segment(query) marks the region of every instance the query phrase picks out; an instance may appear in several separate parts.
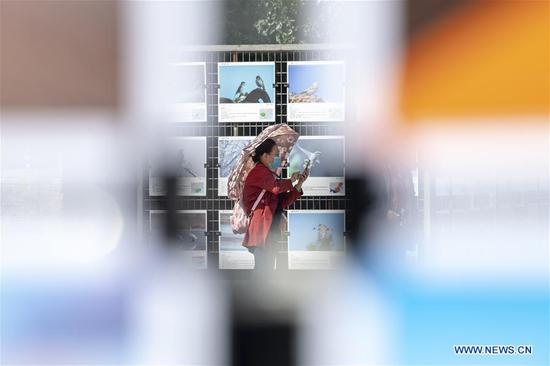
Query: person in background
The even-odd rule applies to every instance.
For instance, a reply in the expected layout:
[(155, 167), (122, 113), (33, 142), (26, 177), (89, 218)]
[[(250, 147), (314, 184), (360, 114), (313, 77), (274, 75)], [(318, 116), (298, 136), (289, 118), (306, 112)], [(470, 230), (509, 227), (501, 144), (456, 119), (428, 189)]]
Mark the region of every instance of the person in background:
[[(280, 165), (279, 150), (273, 139), (267, 139), (257, 147), (253, 155), (254, 167), (249, 173), (245, 181), (243, 192), (243, 203), (246, 214), (251, 214), (249, 225), (242, 244), (254, 255), (256, 270), (273, 270), (275, 263), (276, 257), (279, 250), (278, 245), (281, 240), (285, 225), (283, 210), (293, 203), (303, 195), (302, 185), (309, 175), (307, 168), (303, 173), (296, 172), (288, 179), (281, 179), (275, 172)], [(254, 211), (250, 212), (254, 203), (264, 189), (266, 191)]]

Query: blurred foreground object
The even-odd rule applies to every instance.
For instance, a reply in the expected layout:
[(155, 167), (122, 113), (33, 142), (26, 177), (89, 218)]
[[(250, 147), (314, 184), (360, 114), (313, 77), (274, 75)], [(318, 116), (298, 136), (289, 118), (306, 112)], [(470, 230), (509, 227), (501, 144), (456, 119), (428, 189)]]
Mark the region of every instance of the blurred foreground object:
[[(442, 123), (441, 119), (465, 117), (485, 117), (529, 115), (549, 115), (549, 82), (550, 46), (549, 29), (550, 3), (546, 1), (472, 1), (464, 4), (412, 35), (406, 54), (401, 106), (401, 114), (409, 123), (438, 119), (438, 123)], [(465, 123), (463, 118), (459, 123)]]
[(19, 108), (117, 108), (119, 101), (119, 61), (118, 24), (119, 4), (114, 1), (0, 1), (0, 103), (2, 107)]

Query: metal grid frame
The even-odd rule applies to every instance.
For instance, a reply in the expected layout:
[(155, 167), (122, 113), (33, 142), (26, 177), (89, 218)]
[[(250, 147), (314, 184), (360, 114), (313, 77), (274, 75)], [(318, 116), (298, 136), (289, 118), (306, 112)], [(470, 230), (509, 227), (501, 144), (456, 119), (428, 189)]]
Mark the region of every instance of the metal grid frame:
[[(214, 46), (182, 50), (178, 59), (187, 62), (206, 62), (207, 98), (207, 122), (181, 123), (169, 123), (170, 136), (207, 136), (207, 175), (206, 196), (195, 197), (183, 196), (176, 197), (175, 210), (207, 210), (207, 244), (208, 268), (221, 271), (233, 271), (218, 269), (219, 229), (218, 210), (232, 210), (233, 202), (227, 197), (218, 197), (218, 137), (227, 136), (256, 136), (267, 126), (277, 123), (287, 123), (302, 136), (319, 135), (344, 135), (344, 122), (287, 122), (287, 61), (311, 61), (346, 60), (346, 78), (349, 78), (353, 65), (349, 64), (349, 48), (345, 46), (299, 45), (261, 45), (257, 46)], [(218, 122), (218, 62), (263, 62), (275, 62), (275, 122)], [(295, 203), (288, 209), (313, 210), (348, 210), (349, 199), (345, 196), (305, 196)], [(149, 172), (144, 168), (141, 197), (143, 204), (140, 210), (142, 217), (142, 233), (149, 243), (149, 210), (166, 209), (167, 197), (149, 195)], [(347, 107), (345, 120), (352, 120), (351, 109)], [(283, 253), (286, 258), (287, 240), (283, 240)]]

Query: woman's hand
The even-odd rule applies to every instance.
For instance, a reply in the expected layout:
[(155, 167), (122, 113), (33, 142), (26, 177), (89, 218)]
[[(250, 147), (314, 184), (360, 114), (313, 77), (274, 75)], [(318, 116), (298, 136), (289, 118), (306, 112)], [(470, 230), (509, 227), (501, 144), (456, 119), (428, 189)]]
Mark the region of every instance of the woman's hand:
[(291, 175), (291, 180), (293, 183), (301, 178), (301, 174), (300, 172), (296, 172)]
[(298, 183), (295, 186), (295, 188), (299, 191), (303, 190), (302, 189), (302, 185), (307, 179), (309, 175), (309, 170), (307, 169), (302, 173), (298, 173), (299, 175)]
[(302, 183), (306, 181), (309, 176), (309, 169), (305, 169), (300, 175), (299, 183), (300, 182)]

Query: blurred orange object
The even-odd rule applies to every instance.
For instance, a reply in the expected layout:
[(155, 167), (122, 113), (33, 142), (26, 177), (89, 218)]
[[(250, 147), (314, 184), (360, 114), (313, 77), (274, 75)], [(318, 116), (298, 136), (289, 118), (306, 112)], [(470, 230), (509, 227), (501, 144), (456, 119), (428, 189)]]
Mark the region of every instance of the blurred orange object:
[(401, 114), (408, 123), (416, 123), (421, 120), (438, 120), (460, 118), (461, 122), (469, 118), (529, 116), (549, 116), (550, 25), (549, 21), (550, 1), (475, 1), (463, 6), (450, 13), (439, 21), (425, 28), (412, 36), (407, 50), (401, 99)]

